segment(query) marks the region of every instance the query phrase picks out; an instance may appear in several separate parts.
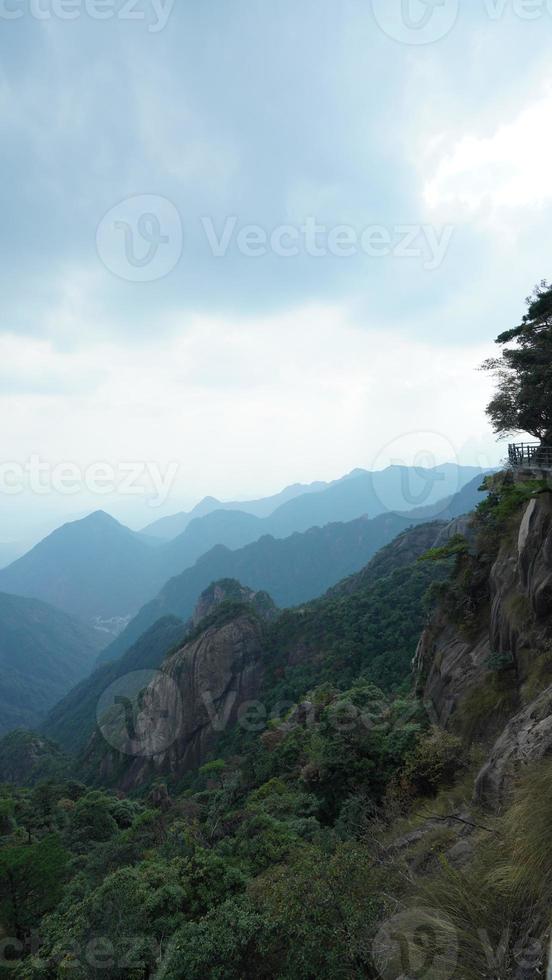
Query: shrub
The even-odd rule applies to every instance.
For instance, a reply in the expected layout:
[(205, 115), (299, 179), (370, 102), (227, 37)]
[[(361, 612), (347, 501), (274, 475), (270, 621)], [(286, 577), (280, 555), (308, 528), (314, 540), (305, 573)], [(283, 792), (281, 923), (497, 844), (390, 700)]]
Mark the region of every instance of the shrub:
[(435, 796), (439, 789), (452, 783), (460, 770), (464, 769), (466, 764), (465, 755), (461, 739), (434, 727), (430, 732), (420, 738), (415, 749), (407, 758), (405, 766), (400, 776), (402, 787), (409, 788), (412, 792), (428, 796)]

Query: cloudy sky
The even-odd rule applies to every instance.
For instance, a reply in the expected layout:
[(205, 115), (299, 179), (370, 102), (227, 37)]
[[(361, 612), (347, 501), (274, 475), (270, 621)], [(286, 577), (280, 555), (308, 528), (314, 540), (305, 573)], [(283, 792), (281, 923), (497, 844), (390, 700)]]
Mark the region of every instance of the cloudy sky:
[(2, 431), (0, 542), (33, 534), (35, 529), (100, 506), (137, 527), (211, 493), (223, 499), (263, 495), (296, 481), (335, 478), (354, 468), (433, 458), (491, 465), (503, 456), (483, 416), (490, 380), (476, 370), (500, 331), (518, 322), (534, 282), (549, 276), (552, 251), (552, 89), (550, 5), (510, 0), (431, 3), (417, 0), (180, 0), (72, 0), (0, 0), (1, 250), (0, 378)]

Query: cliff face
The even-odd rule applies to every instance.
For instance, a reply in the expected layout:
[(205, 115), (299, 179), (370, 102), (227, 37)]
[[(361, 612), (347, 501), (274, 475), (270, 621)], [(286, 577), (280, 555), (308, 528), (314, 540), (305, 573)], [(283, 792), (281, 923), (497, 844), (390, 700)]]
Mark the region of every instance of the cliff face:
[(202, 765), (219, 734), (238, 720), (239, 709), (244, 703), (258, 697), (263, 675), (261, 659), (263, 648), (262, 624), (257, 617), (245, 612), (220, 626), (212, 626), (169, 657), (144, 690), (129, 715), (124, 706), (101, 721), (101, 733), (95, 735), (86, 753), (90, 765), (99, 758), (100, 777), (103, 782), (115, 782), (123, 790), (136, 787), (159, 775), (179, 777), (189, 770)]
[(235, 579), (224, 579), (213, 583), (202, 592), (193, 612), (191, 623), (193, 627), (197, 627), (223, 603), (234, 602), (250, 605), (254, 608), (258, 615), (267, 620), (274, 618), (277, 612), (276, 607), (269, 595), (263, 591), (255, 591), (242, 585)]
[[(451, 617), (445, 606), (439, 610), (421, 638), (415, 662), (420, 690), (434, 721), (444, 728), (477, 738), (487, 746), (488, 758), (476, 781), (476, 797), (496, 805), (502, 801), (515, 774), (524, 764), (541, 758), (552, 750), (552, 492), (543, 492), (529, 501), (515, 520), (509, 522), (497, 554), (487, 574), (487, 594), (468, 626), (461, 616)], [(483, 561), (481, 546), (476, 547), (475, 561)]]

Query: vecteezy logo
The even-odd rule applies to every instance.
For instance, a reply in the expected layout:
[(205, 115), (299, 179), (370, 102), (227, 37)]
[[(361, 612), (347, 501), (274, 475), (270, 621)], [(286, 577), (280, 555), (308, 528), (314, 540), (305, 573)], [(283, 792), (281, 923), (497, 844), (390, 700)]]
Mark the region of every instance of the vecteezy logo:
[(459, 0), (372, 0), (374, 15), (379, 26), (389, 37), (404, 44), (421, 45), (434, 42), (446, 36), (455, 25), (459, 10)]
[(102, 219), (97, 229), (96, 242), (98, 255), (107, 269), (120, 278), (134, 282), (149, 282), (163, 278), (173, 270), (181, 257), (183, 244), (183, 231), (181, 217), (175, 205), (164, 197), (149, 195), (138, 195), (124, 200), (111, 209)]
[(166, 751), (180, 735), (183, 729), (183, 708), (179, 688), (171, 677), (159, 670), (141, 670), (131, 672), (117, 679), (104, 691), (97, 704), (96, 715), (98, 726), (105, 740), (118, 751), (126, 755), (152, 758)]
[(458, 938), (453, 925), (447, 917), (430, 909), (420, 908), (413, 908), (400, 913), (384, 923), (374, 940), (372, 952), (376, 967), (383, 980), (450, 980), (455, 972), (458, 956)]
[(372, 490), (384, 510), (403, 516), (417, 508), (424, 507), (424, 516), (427, 521), (439, 519), (448, 506), (449, 499), (461, 489), (461, 471), (459, 466), (451, 466), (444, 463), (457, 463), (458, 455), (451, 441), (442, 434), (430, 431), (413, 431), (396, 437), (383, 446), (375, 456), (369, 466), (372, 473)]

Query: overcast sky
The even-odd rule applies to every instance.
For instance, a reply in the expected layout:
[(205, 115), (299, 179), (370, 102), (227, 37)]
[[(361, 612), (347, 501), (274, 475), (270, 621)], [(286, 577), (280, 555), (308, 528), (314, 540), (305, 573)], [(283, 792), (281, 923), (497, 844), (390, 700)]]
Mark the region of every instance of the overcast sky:
[[(265, 495), (293, 482), (335, 478), (352, 469), (423, 458), (490, 465), (503, 456), (483, 416), (491, 381), (477, 370), (499, 332), (518, 322), (533, 284), (550, 274), (552, 246), (552, 15), (545, 4), (481, 0), (436, 6), (416, 0), (181, 0), (81, 0), (0, 0), (1, 254), (0, 372), (2, 433), (1, 542), (34, 533), (34, 528), (100, 507), (138, 526), (210, 494), (226, 499)], [(121, 491), (120, 463), (148, 466), (146, 496)], [(172, 496), (154, 490), (151, 472), (166, 478)], [(40, 461), (40, 493), (29, 475)], [(100, 495), (97, 464), (106, 466)]]

